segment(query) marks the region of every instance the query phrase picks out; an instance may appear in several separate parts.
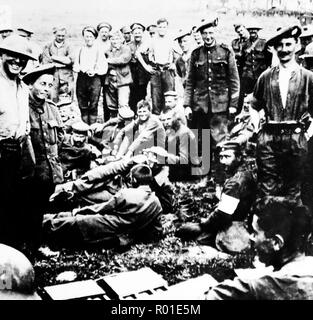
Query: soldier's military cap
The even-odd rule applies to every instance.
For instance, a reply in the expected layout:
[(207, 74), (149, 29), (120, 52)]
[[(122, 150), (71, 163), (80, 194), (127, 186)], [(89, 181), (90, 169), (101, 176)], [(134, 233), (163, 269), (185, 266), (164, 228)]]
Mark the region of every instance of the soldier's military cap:
[(98, 35), (98, 31), (93, 27), (91, 26), (87, 26), (85, 27), (84, 27), (82, 31), (82, 35), (84, 36), (84, 34), (86, 31), (92, 33), (96, 39)]
[(313, 26), (311, 25), (306, 25), (308, 26), (304, 26), (302, 29), (302, 32), (300, 36), (300, 38), (311, 37), (313, 36)]
[(13, 34), (4, 39), (0, 44), (0, 52), (10, 52), (27, 58), (33, 60), (38, 60), (37, 59), (33, 54), (31, 49), (29, 45), (29, 41), (25, 39), (25, 38), (18, 35)]
[(133, 31), (138, 28), (143, 29), (141, 30), (145, 31), (145, 28), (143, 24), (137, 22), (132, 24), (131, 23), (130, 29), (131, 27), (131, 31)]
[(239, 143), (235, 141), (231, 140), (227, 140), (229, 141), (224, 141), (217, 144), (217, 147), (220, 153), (225, 151), (228, 150), (235, 150), (233, 151), (239, 150), (237, 151), (241, 150), (241, 147)]
[(274, 46), (276, 43), (282, 39), (287, 38), (289, 38), (293, 37), (297, 39), (301, 34), (302, 31), (300, 26), (296, 25), (285, 28), (282, 28), (277, 31), (276, 34), (267, 41), (267, 45), (270, 46)]
[(130, 33), (132, 31), (130, 27), (131, 26), (126, 25), (128, 26), (124, 26), (119, 30), (123, 33)]
[(133, 111), (127, 106), (123, 106), (118, 109), (118, 114), (120, 117), (121, 118), (125, 120), (133, 119), (135, 115)]
[(242, 26), (244, 27), (246, 26), (242, 23), (238, 22), (238, 23), (233, 24), (235, 32), (236, 31), (237, 31), (238, 28)]
[(191, 35), (191, 30), (187, 30), (181, 29), (178, 31), (178, 33), (174, 39), (175, 40), (173, 41), (178, 40), (186, 36)]
[(8, 31), (12, 31), (13, 33), (13, 29), (11, 27), (7, 26), (3, 27), (0, 27), (0, 33)]
[(90, 129), (90, 126), (84, 122), (80, 121), (79, 122), (75, 122), (72, 126), (73, 133), (83, 134), (87, 136)]
[(218, 19), (217, 17), (213, 19), (202, 19), (199, 26), (197, 27), (196, 32), (200, 31), (200, 32), (204, 29), (210, 27), (216, 27), (218, 24)]
[(177, 95), (176, 91), (168, 91), (164, 93), (164, 97), (170, 96), (177, 97)]
[(149, 25), (147, 28), (148, 33), (149, 32), (151, 28), (155, 28), (158, 27), (154, 24)]
[(101, 28), (105, 27), (109, 29), (110, 32), (112, 29), (111, 23), (110, 25), (108, 22), (102, 22), (98, 24), (97, 27), (97, 31), (99, 32)]
[(29, 29), (23, 28), (17, 28), (17, 30), (21, 35), (21, 32), (23, 37), (23, 34), (32, 35), (34, 32)]
[(41, 75), (45, 74), (49, 74), (53, 75), (56, 69), (55, 65), (53, 63), (49, 63), (49, 64), (40, 65), (36, 67), (29, 72), (22, 78), (23, 82), (29, 85), (35, 82)]

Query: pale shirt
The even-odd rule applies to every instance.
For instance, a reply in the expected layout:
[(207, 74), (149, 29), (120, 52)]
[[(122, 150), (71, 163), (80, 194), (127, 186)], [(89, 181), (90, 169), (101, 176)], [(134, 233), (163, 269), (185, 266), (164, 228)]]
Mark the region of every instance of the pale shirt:
[(286, 106), (287, 97), (288, 93), (289, 85), (289, 81), (291, 77), (292, 72), (296, 70), (297, 65), (298, 64), (294, 63), (290, 65), (286, 66), (288, 67), (283, 67), (280, 63), (279, 68), (279, 85), (281, 97), (283, 108), (287, 107)]
[(111, 42), (110, 40), (104, 41), (100, 39), (98, 39), (97, 42), (99, 46), (103, 51), (106, 55), (111, 49)]
[(16, 139), (25, 135), (29, 133), (30, 129), (29, 114), (29, 105), (28, 101), (29, 91), (27, 87), (20, 79), (16, 80), (12, 80), (8, 78), (3, 69), (1, 64), (0, 71), (0, 140), (8, 138), (14, 138)]
[(151, 41), (149, 51), (149, 60), (155, 63), (159, 64), (164, 65), (164, 64), (173, 63), (174, 59), (174, 43), (171, 38), (164, 36), (166, 37), (158, 37), (151, 39)]
[(73, 72), (81, 72), (85, 73), (89, 71), (93, 72), (98, 75), (103, 75), (107, 73), (108, 68), (108, 64), (102, 47), (97, 43), (90, 47), (82, 46), (78, 51), (76, 55), (73, 67)]

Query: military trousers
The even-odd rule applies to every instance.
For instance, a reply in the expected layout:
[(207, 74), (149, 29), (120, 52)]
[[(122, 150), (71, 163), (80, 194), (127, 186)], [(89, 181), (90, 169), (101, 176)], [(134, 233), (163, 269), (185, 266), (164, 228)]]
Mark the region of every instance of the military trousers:
[(82, 116), (82, 120), (88, 124), (92, 124), (97, 121), (98, 111), (98, 104), (100, 96), (101, 90), (101, 80), (100, 76), (96, 75), (92, 77), (88, 76), (86, 73), (80, 72), (78, 74), (76, 86), (76, 92), (78, 103), (79, 108)]
[(256, 152), (258, 171), (258, 176), (257, 197), (272, 196), (284, 196), (301, 203), (301, 188), (305, 172), (305, 166), (307, 158), (308, 145), (303, 130), (300, 125), (293, 124), (285, 125), (278, 124), (274, 125), (265, 124), (258, 134), (257, 148)]

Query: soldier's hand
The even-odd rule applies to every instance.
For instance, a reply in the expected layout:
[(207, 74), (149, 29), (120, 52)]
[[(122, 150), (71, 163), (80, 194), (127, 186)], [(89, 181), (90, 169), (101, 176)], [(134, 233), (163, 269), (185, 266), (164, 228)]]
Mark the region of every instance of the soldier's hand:
[(151, 65), (147, 65), (146, 70), (146, 71), (152, 75), (156, 73), (156, 71)]
[(185, 110), (185, 115), (188, 121), (189, 120), (190, 120), (192, 113), (192, 111), (190, 107), (185, 107), (185, 108), (184, 112)]

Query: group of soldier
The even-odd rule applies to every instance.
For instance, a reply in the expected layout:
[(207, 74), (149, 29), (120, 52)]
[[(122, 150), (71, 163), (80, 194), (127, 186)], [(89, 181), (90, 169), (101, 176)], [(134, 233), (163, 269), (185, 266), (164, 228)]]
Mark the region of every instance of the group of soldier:
[[(310, 70), (310, 45), (306, 38), (313, 36), (308, 27), (304, 31), (297, 25), (278, 29), (268, 41), (257, 36), (261, 28), (257, 23), (251, 25), (235, 24), (234, 29), (238, 36), (229, 46), (216, 40), (217, 18), (201, 20), (195, 27), (179, 31), (174, 41), (167, 34), (169, 23), (164, 17), (146, 29), (140, 22), (113, 31), (109, 22), (99, 23), (96, 28), (88, 25), (82, 29), (83, 45), (75, 52), (66, 38), (67, 30), (63, 27), (53, 28), (54, 40), (38, 51), (30, 39), (32, 32), (20, 27), (17, 34), (2, 33), (0, 80), (0, 216), (0, 242), (13, 246), (33, 258), (41, 245), (78, 247), (85, 246), (118, 247), (128, 246), (136, 241), (157, 241), (162, 235), (161, 215), (173, 212), (177, 204), (172, 182), (193, 180), (198, 188), (208, 188), (213, 181), (217, 191), (212, 200), (216, 207), (197, 223), (186, 222), (177, 229), (177, 236), (211, 245), (228, 252), (235, 252), (247, 247), (247, 234), (264, 230), (268, 232), (264, 241), (272, 239), (266, 258), (279, 269), (286, 263), (285, 254), (291, 257), (302, 250), (302, 243), (309, 233), (309, 209), (313, 208), (313, 182), (311, 137), (313, 133), (312, 117), (313, 74)], [(273, 225), (280, 217), (286, 221), (286, 231)], [(58, 254), (41, 246), (40, 254), (51, 255)], [(295, 235), (288, 229), (291, 224), (298, 225)], [(289, 239), (296, 239), (297, 246), (290, 247)], [(98, 113), (101, 95), (103, 113)], [(276, 209), (272, 218), (265, 212)], [(293, 215), (300, 211), (298, 222)], [(240, 245), (235, 240), (239, 238), (244, 239)], [(292, 212), (293, 220), (285, 215)], [(257, 160), (250, 165), (248, 159)]]

